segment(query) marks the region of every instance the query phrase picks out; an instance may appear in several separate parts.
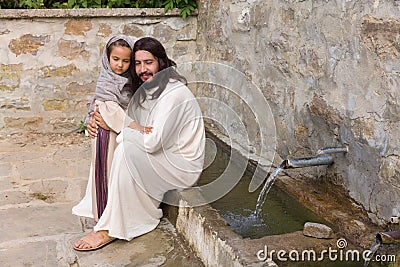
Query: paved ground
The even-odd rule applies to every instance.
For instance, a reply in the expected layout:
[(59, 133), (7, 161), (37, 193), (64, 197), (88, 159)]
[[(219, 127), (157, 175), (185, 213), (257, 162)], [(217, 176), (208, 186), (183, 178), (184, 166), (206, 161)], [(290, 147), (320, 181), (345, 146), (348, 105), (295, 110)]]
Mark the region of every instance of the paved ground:
[(85, 220), (71, 214), (71, 208), (82, 198), (86, 185), (89, 166), (90, 140), (82, 134), (72, 133), (64, 135), (9, 135), (0, 139), (0, 266), (77, 266), (203, 266), (177, 234), (168, 220), (163, 219), (160, 224), (154, 231), (128, 242), (119, 240), (98, 251), (90, 252), (77, 252), (72, 249), (72, 243), (90, 229), (93, 224), (90, 220)]

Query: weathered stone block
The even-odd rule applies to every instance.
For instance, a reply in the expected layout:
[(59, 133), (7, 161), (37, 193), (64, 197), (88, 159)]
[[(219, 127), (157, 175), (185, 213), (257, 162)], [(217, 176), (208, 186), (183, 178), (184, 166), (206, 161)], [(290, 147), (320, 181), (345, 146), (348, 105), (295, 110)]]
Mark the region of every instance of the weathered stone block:
[(320, 77), (324, 75), (324, 70), (322, 66), (324, 64), (319, 62), (320, 60), (318, 57), (317, 53), (312, 49), (306, 49), (302, 48), (299, 52), (299, 60), (298, 60), (300, 68), (299, 70), (301, 74), (306, 75), (304, 76), (311, 74), (315, 77)]
[(358, 139), (364, 140), (373, 139), (374, 137), (374, 130), (373, 119), (369, 118), (358, 118), (360, 119), (355, 119), (352, 123), (352, 129), (354, 133), (355, 137), (360, 138)]
[(79, 42), (75, 40), (70, 40), (60, 39), (58, 43), (58, 55), (69, 59), (75, 59), (81, 55), (83, 59), (87, 59), (89, 55), (88, 51), (86, 51), (86, 44), (83, 42)]
[(61, 100), (55, 99), (51, 99), (53, 100), (47, 100), (43, 101), (43, 107), (45, 111), (57, 110), (61, 111), (65, 111), (69, 109), (69, 101), (66, 99)]
[(232, 8), (231, 12), (232, 12), (231, 18), (232, 16), (232, 31), (235, 32), (235, 31), (242, 32), (249, 32), (251, 29), (250, 19), (251, 15), (251, 10), (249, 5), (248, 4), (244, 4), (237, 7), (236, 6), (236, 10)]
[(0, 35), (4, 35), (10, 33), (10, 30), (8, 29), (0, 29)]
[[(63, 180), (43, 180), (45, 179), (38, 181), (33, 183), (29, 185), (29, 188), (31, 193), (34, 197), (39, 194), (44, 196), (45, 197), (44, 201), (49, 202), (47, 203), (61, 202), (66, 200), (66, 196), (65, 196), (68, 186), (68, 182)], [(48, 166), (44, 167), (48, 169)]]
[(306, 222), (303, 229), (303, 234), (306, 236), (318, 238), (328, 239), (333, 238), (334, 232), (333, 234), (333, 230), (329, 227), (323, 224), (310, 222)]
[(294, 134), (296, 138), (299, 142), (301, 144), (305, 146), (306, 146), (308, 140), (309, 132), (308, 128), (305, 125), (301, 124), (299, 126), (298, 124), (294, 130)]
[(10, 78), (20, 77), (22, 69), (22, 65), (21, 63), (19, 64), (1, 64), (0, 67), (0, 73), (1, 77), (5, 77)]
[(309, 106), (310, 113), (320, 116), (324, 118), (329, 122), (337, 124), (339, 124), (342, 120), (341, 116), (338, 113), (338, 111), (334, 110), (334, 108), (330, 106), (326, 103), (326, 100), (319, 96), (315, 95), (314, 95), (313, 99)]
[[(63, 231), (71, 233), (80, 231), (80, 226), (77, 222), (75, 216), (66, 216), (64, 212), (70, 208), (71, 204), (58, 203), (53, 205), (39, 206), (35, 206), (29, 210), (25, 208), (15, 208), (11, 215), (9, 211), (3, 209), (0, 211), (0, 215), (4, 224), (0, 238), (1, 243), (12, 240), (16, 238), (20, 239), (28, 237), (40, 237), (52, 235), (57, 235), (58, 233)], [(24, 252), (18, 255), (25, 255), (18, 259), (17, 266), (23, 266), (24, 263), (39, 262), (48, 257), (47, 265), (52, 266), (57, 266), (59, 262), (57, 255), (57, 242), (53, 240), (46, 240), (46, 242), (42, 244), (34, 243), (29, 243), (26, 248), (24, 243)], [(26, 253), (26, 251), (34, 251), (38, 252), (44, 248), (47, 244), (50, 248), (46, 253), (46, 255), (42, 254), (38, 257), (38, 253)], [(8, 263), (3, 260), (8, 256), (4, 256), (4, 250), (2, 250), (0, 256), (0, 265), (5, 267)], [(43, 225), (43, 222), (47, 222), (51, 227), (26, 227), (26, 222), (29, 222), (29, 225)], [(23, 245), (12, 248), (14, 251), (19, 249)], [(9, 251), (7, 254), (15, 255), (15, 252)], [(38, 246), (36, 249), (32, 248), (32, 246)], [(38, 167), (34, 170), (37, 171)]]
[(104, 23), (100, 23), (99, 25), (99, 29), (97, 34), (100, 36), (110, 36), (112, 34), (112, 30), (111, 25)]
[(18, 87), (16, 86), (11, 86), (7, 83), (0, 82), (0, 91), (13, 91)]
[(176, 34), (178, 42), (179, 41), (183, 41), (196, 40), (196, 30), (192, 27), (188, 26), (178, 30)]
[(162, 43), (166, 43), (169, 39), (170, 41), (170, 36), (174, 35), (177, 33), (167, 25), (162, 24), (158, 24), (154, 26), (153, 33), (154, 36), (158, 36), (158, 40)]
[(11, 40), (9, 44), (9, 48), (11, 52), (12, 52), (17, 56), (23, 54), (27, 54), (29, 53), (33, 55), (36, 55), (39, 48), (43, 46), (50, 41), (50, 35), (36, 36), (30, 34), (26, 34), (19, 37), (21, 38)]
[[(40, 158), (30, 161), (23, 161), (17, 166), (15, 170), (18, 174), (21, 179), (26, 180), (30, 180), (32, 181), (37, 180), (41, 181), (42, 179), (47, 180), (57, 178), (63, 178), (68, 177), (68, 173), (60, 168), (60, 164), (65, 164), (58, 162), (50, 161), (45, 158)], [(48, 191), (56, 188), (47, 186), (48, 182), (45, 184), (31, 184), (32, 192), (38, 191), (41, 192)]]
[(271, 9), (269, 5), (264, 3), (260, 3), (253, 6), (252, 9), (251, 23), (255, 25), (256, 26), (266, 26), (268, 23), (271, 13)]
[(72, 82), (68, 84), (67, 83), (66, 90), (70, 96), (78, 97), (80, 96), (86, 98), (87, 98), (88, 94), (93, 94), (95, 90), (96, 84), (97, 83), (93, 81), (89, 83), (80, 84), (76, 82)]
[(189, 47), (187, 42), (178, 42), (174, 45), (173, 50), (174, 56), (181, 56), (187, 54), (188, 52)]
[(31, 200), (26, 196), (26, 193), (19, 191), (6, 191), (4, 192), (0, 192), (0, 204), (1, 206), (5, 205), (14, 204), (27, 203)]
[(78, 116), (84, 118), (87, 114), (87, 103), (90, 101), (85, 99), (85, 100), (76, 101), (72, 101), (70, 105), (77, 113), (79, 112)]
[(373, 52), (379, 56), (383, 56), (388, 55), (388, 56), (397, 57), (400, 53), (400, 48), (398, 44), (398, 41), (400, 37), (400, 19), (381, 19), (368, 15), (363, 19), (361, 31), (361, 37), (366, 46)]
[(26, 111), (31, 110), (30, 104), (30, 100), (26, 98), (20, 98), (10, 99), (6, 98), (2, 99), (0, 97), (0, 109), (7, 109), (20, 110), (24, 110)]
[[(0, 165), (0, 178), (5, 177), (8, 178), (8, 177), (11, 173), (12, 171), (12, 167), (10, 163), (6, 163), (5, 164), (4, 159)], [(1, 182), (3, 181), (0, 179), (0, 185), (4, 185)], [(3, 148), (2, 151), (4, 151)], [(3, 188), (5, 188), (4, 186)]]
[(140, 27), (134, 24), (125, 24), (123, 28), (123, 34), (125, 34), (129, 36), (135, 37), (137, 38), (142, 37), (146, 34), (145, 33), (142, 28), (144, 27)]
[(12, 91), (18, 88), (19, 87), (22, 70), (22, 64), (8, 64), (10, 65), (1, 64), (0, 67), (0, 90)]
[(396, 156), (392, 156), (385, 158), (382, 160), (382, 164), (379, 171), (379, 175), (384, 183), (388, 183), (398, 188), (400, 187), (400, 157)]
[(387, 99), (386, 104), (386, 106), (384, 114), (385, 119), (387, 119), (391, 121), (400, 121), (400, 103), (398, 97), (396, 100), (394, 97), (392, 98)]
[(84, 36), (86, 32), (92, 29), (92, 23), (88, 20), (70, 20), (64, 25), (65, 27), (65, 32), (66, 34), (75, 35), (82, 35)]
[[(0, 253), (0, 266), (14, 265), (15, 266), (28, 264), (31, 265), (35, 265), (36, 262), (40, 262), (44, 258), (46, 258), (46, 263), (53, 266), (62, 265), (67, 266), (73, 263), (73, 261), (66, 257), (58, 257), (58, 253), (59, 253), (57, 249), (58, 243), (56, 239), (52, 240), (53, 239), (44, 241), (42, 239), (38, 242), (29, 242), (13, 247), (8, 250), (2, 250)], [(47, 250), (46, 252), (42, 252), (41, 249), (48, 244), (52, 247)], [(8, 235), (12, 241), (12, 233), (8, 231), (7, 235)], [(22, 213), (26, 216), (29, 212), (25, 209)], [(30, 233), (30, 235), (34, 235), (39, 236), (35, 233)], [(33, 222), (29, 219), (30, 224)], [(18, 225), (20, 222), (15, 221)], [(12, 260), (6, 259), (8, 258), (12, 258)], [(27, 250), (31, 253), (26, 253)], [(19, 229), (21, 231), (25, 231), (20, 229)], [(8, 255), (12, 255), (11, 257)]]
[(80, 122), (80, 120), (84, 120), (87, 113), (88, 112), (82, 111), (81, 116), (77, 116), (76, 118), (59, 118), (50, 120), (49, 124), (52, 126), (52, 130), (57, 132), (61, 132), (67, 130), (68, 132), (77, 130)]
[(17, 118), (13, 117), (5, 117), (4, 119), (5, 127), (8, 128), (17, 128), (27, 130), (35, 130), (39, 129), (39, 125), (43, 122), (43, 118), (41, 117), (21, 117)]
[(63, 77), (73, 75), (71, 74), (75, 71), (78, 71), (78, 69), (74, 64), (70, 64), (68, 65), (59, 67), (51, 66), (46, 66), (40, 69), (39, 71), (39, 75), (41, 78), (58, 77)]
[(184, 20), (180, 18), (172, 18), (167, 20), (165, 24), (169, 26), (172, 30), (176, 31), (176, 40), (179, 41), (183, 41), (196, 40), (197, 34), (196, 28), (192, 27), (191, 19), (195, 19), (190, 17)]

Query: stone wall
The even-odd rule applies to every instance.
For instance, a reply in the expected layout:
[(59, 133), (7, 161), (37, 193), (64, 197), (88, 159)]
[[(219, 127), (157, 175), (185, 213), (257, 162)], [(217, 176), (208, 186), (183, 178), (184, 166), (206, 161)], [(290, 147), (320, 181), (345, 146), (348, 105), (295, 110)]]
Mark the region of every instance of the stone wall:
[[(267, 101), (274, 120), (259, 122), (249, 113), (243, 112), (244, 102), (237, 101), (232, 106), (240, 115), (249, 133), (251, 146), (256, 147), (256, 153), (260, 153), (260, 131), (274, 123), (276, 131), (276, 142), (269, 137), (262, 140), (268, 146), (276, 147), (275, 165), (287, 157), (314, 156), (317, 150), (324, 147), (349, 145), (349, 154), (335, 156), (335, 165), (324, 169), (327, 173), (319, 173), (322, 168), (307, 168), (308, 172), (316, 171), (313, 175), (326, 175), (332, 184), (343, 186), (353, 200), (367, 210), (371, 219), (376, 223), (386, 223), (391, 215), (400, 215), (400, 137), (400, 45), (400, 12), (399, 1), (356, 1), (340, 0), (332, 1), (314, 0), (310, 1), (288, 0), (284, 1), (272, 0), (200, 0), (198, 20), (199, 25), (198, 46), (202, 60), (224, 63), (238, 70), (256, 85)], [(215, 98), (227, 99), (225, 90), (215, 90), (215, 84), (198, 90), (199, 95), (209, 95), (212, 90)], [(209, 107), (216, 115), (216, 120), (222, 120), (223, 113), (219, 105)], [(246, 141), (247, 135), (235, 140), (239, 146)], [(221, 131), (233, 126), (228, 123)], [(254, 133), (254, 126), (260, 127)]]
[[(221, 64), (233, 68), (236, 73), (225, 67), (216, 70), (211, 66), (207, 75), (221, 79), (239, 89), (228, 92), (216, 82), (193, 88), (197, 95), (222, 100), (201, 103), (204, 113), (216, 123), (209, 126), (231, 136), (232, 145), (249, 150), (250, 157), (262, 155), (265, 161), (274, 161), (275, 166), (288, 157), (313, 156), (319, 148), (348, 145), (350, 153), (335, 156), (335, 164), (327, 168), (309, 168), (297, 177), (303, 179), (309, 174), (310, 182), (317, 183), (320, 178), (343, 187), (354, 201), (366, 210), (375, 223), (385, 223), (393, 215), (400, 215), (400, 178), (399, 169), (400, 103), (400, 63), (399, 59), (400, 19), (399, 1), (297, 0), (200, 0), (198, 15), (182, 20), (176, 11), (165, 15), (161, 10), (98, 9), (94, 10), (1, 10), (0, 15), (0, 99), (0, 136), (21, 131), (62, 132), (75, 130), (86, 113), (86, 102), (93, 93), (99, 70), (100, 55), (106, 41), (114, 34), (124, 33), (136, 38), (148, 35), (154, 36), (164, 43), (168, 53), (178, 63), (199, 60)], [(228, 104), (238, 116), (227, 114), (223, 104)], [(266, 114), (254, 114), (255, 106)], [(276, 153), (274, 158), (270, 156), (271, 151)]]
[(75, 130), (86, 115), (86, 103), (93, 93), (99, 72), (100, 58), (105, 44), (111, 36), (122, 33), (129, 35), (136, 39), (145, 36), (152, 36), (158, 38), (164, 45), (171, 58), (177, 62), (192, 60), (197, 57), (194, 53), (196, 44), (197, 24), (196, 15), (183, 20), (179, 15), (179, 11), (174, 10), (164, 14), (163, 9), (76, 9), (74, 10), (1, 10), (0, 15), (0, 87), (0, 135), (24, 131), (47, 132), (66, 132)]

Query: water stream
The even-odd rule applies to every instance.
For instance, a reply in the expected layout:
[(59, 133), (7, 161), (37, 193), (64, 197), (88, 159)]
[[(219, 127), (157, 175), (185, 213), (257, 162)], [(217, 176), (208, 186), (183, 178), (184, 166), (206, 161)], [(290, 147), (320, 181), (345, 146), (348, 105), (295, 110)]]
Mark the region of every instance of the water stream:
[[(370, 250), (370, 253), (367, 255), (369, 259), (372, 259), (374, 255), (379, 248), (381, 244), (381, 242), (377, 239), (376, 241), (369, 250)], [(370, 264), (370, 260), (366, 260), (364, 264), (364, 267), (366, 267)]]
[[(274, 235), (292, 232), (302, 230), (305, 222), (310, 221), (328, 224), (325, 220), (305, 207), (295, 198), (277, 187), (273, 185), (282, 169), (277, 168), (268, 178), (263, 187), (249, 194), (248, 187), (252, 177), (251, 171), (246, 171), (237, 185), (226, 195), (214, 202), (210, 203), (233, 228), (243, 237), (258, 238), (268, 235)], [(199, 185), (207, 184), (219, 178), (225, 169), (229, 161), (229, 155), (218, 149), (212, 163), (203, 172), (199, 181)], [(235, 161), (232, 164), (233, 172), (240, 171), (241, 167), (236, 166)]]
[(282, 166), (280, 166), (272, 173), (270, 175), (267, 179), (259, 195), (257, 200), (256, 207), (253, 213), (256, 218), (260, 218), (262, 211), (262, 207), (264, 204), (267, 197), (267, 195), (274, 183), (277, 178), (278, 174), (283, 170)]

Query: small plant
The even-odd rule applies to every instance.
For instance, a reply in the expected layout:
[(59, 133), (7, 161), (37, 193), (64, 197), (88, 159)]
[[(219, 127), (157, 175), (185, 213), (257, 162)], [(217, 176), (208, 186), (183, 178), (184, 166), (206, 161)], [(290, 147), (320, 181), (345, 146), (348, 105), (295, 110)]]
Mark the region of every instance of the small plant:
[(78, 126), (77, 133), (84, 133), (87, 128), (87, 127), (84, 120), (81, 120)]
[(42, 193), (36, 192), (32, 194), (33, 197), (37, 199), (45, 201), (46, 200), (50, 197)]

